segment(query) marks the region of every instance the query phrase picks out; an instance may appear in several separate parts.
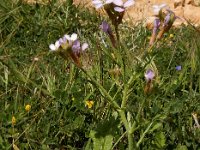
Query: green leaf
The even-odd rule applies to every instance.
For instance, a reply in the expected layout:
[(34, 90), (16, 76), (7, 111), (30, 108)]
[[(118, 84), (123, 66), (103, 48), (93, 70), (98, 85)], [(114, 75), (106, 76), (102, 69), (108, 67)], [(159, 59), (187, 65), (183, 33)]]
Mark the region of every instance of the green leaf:
[(154, 145), (155, 143), (158, 148), (163, 148), (165, 146), (166, 142), (165, 134), (162, 132), (160, 132), (155, 135)]
[(179, 144), (176, 149), (177, 150), (188, 150), (187, 146), (183, 145), (181, 145)]
[(161, 127), (162, 127), (162, 123), (157, 123), (148, 131), (152, 132), (157, 129)]
[(111, 135), (107, 135), (104, 137), (96, 137), (96, 131), (92, 130), (90, 133), (90, 137), (92, 138), (93, 142), (93, 150), (110, 150), (112, 147), (113, 140), (113, 136)]

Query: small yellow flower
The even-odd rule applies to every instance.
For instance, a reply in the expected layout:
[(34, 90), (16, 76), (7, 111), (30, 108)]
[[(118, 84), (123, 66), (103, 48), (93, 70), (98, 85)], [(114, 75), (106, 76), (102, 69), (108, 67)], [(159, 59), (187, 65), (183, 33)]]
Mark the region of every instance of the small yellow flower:
[(12, 117), (12, 125), (14, 126), (16, 123), (16, 119), (13, 115)]
[(173, 38), (174, 36), (175, 35), (171, 34), (170, 33), (169, 38)]
[(30, 111), (31, 107), (32, 106), (28, 104), (25, 106), (25, 109), (28, 113)]
[(92, 108), (92, 107), (94, 103), (95, 102), (91, 100), (87, 100), (85, 103), (85, 104), (89, 109)]

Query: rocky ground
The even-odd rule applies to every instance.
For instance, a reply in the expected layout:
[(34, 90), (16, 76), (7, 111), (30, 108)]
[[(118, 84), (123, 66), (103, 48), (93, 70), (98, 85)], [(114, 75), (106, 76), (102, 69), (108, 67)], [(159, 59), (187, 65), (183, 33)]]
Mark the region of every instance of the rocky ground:
[[(135, 0), (135, 5), (130, 8), (128, 8), (125, 18), (125, 19), (130, 21), (134, 23), (137, 23), (138, 21), (142, 21), (144, 20), (147, 24), (151, 23), (154, 18), (153, 17), (153, 10), (151, 6), (165, 3), (166, 4), (170, 7), (170, 9), (174, 11), (176, 14), (178, 16), (183, 19), (177, 19), (174, 25), (177, 26), (178, 26), (183, 23), (187, 24), (185, 20), (184, 22), (184, 18), (191, 21), (192, 23), (196, 25), (200, 24), (200, 9), (199, 4), (200, 0)], [(77, 4), (86, 5), (84, 6), (90, 7), (92, 4), (92, 0), (74, 0), (74, 3)]]
[[(127, 10), (126, 14), (124, 18), (126, 20), (131, 21), (131, 23), (135, 23), (143, 21), (148, 25), (152, 25), (151, 24), (154, 19), (153, 15), (153, 11), (152, 6), (154, 5), (163, 4), (163, 3), (167, 4), (170, 8), (172, 10), (176, 13), (176, 15), (180, 17), (182, 19), (177, 19), (174, 24), (175, 26), (179, 26), (181, 24), (186, 24), (188, 23), (184, 20), (186, 19), (188, 20), (195, 25), (199, 25), (200, 23), (200, 9), (199, 4), (200, 6), (200, 0), (135, 0), (135, 5), (127, 9)], [(74, 0), (74, 4), (79, 5), (79, 4), (86, 7), (91, 8), (93, 8), (92, 4), (92, 0)], [(35, 3), (36, 1), (44, 4), (44, 3), (48, 1), (49, 0), (23, 0), (29, 3)], [(65, 1), (63, 0), (57, 0), (60, 1)]]

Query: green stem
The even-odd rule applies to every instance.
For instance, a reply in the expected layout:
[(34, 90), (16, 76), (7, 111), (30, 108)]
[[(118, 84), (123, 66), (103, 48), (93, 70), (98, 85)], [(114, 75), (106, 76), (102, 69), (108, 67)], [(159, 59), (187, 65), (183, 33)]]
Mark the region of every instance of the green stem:
[(139, 146), (143, 140), (145, 136), (148, 132), (153, 124), (153, 122), (150, 123), (150, 124), (146, 129), (140, 138), (136, 145), (136, 147), (140, 147)]
[(131, 77), (128, 82), (125, 86), (123, 93), (123, 97), (121, 105), (122, 110), (124, 108), (125, 108), (127, 100), (128, 99), (127, 96), (129, 88), (131, 85), (134, 79), (134, 75), (132, 76)]
[(112, 104), (115, 109), (120, 109), (119, 105), (118, 105), (108, 93), (102, 85), (95, 80), (92, 76), (87, 73), (88, 72), (83, 69), (83, 68), (79, 68), (86, 74), (86, 76), (90, 78), (91, 81), (95, 84), (102, 94), (103, 95), (107, 98), (108, 101)]
[(124, 125), (127, 132), (128, 140), (128, 150), (133, 150), (134, 146), (133, 141), (133, 137), (131, 131), (130, 133), (130, 128), (127, 120), (125, 114), (124, 110), (120, 110), (119, 113), (122, 121)]

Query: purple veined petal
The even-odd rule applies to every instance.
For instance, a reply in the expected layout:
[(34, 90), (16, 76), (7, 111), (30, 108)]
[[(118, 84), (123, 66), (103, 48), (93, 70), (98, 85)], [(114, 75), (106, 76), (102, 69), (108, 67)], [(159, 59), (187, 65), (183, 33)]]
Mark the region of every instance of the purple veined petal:
[(88, 43), (83, 43), (81, 49), (83, 50), (81, 51), (85, 51), (89, 46)]
[(123, 1), (121, 0), (113, 0), (113, 3), (118, 6), (123, 6)]
[(100, 29), (102, 29), (102, 31), (106, 33), (111, 32), (111, 29), (109, 25), (106, 21), (103, 21), (101, 25), (100, 24)]
[(109, 4), (113, 2), (113, 0), (106, 0), (105, 3), (105, 4)]
[(159, 18), (155, 18), (154, 23), (154, 28), (157, 28), (158, 29), (160, 25), (160, 19)]
[(81, 48), (81, 45), (79, 40), (77, 40), (73, 42), (72, 49), (74, 53), (79, 53)]
[(70, 36), (66, 34), (64, 36), (69, 42), (71, 40)]
[(126, 9), (119, 7), (114, 7), (114, 10), (118, 12), (122, 12)]
[(59, 39), (59, 43), (60, 45), (64, 44), (64, 42), (62, 38)]
[(150, 69), (148, 69), (145, 74), (145, 78), (147, 81), (151, 80), (155, 77), (155, 73)]
[(129, 7), (135, 4), (135, 1), (133, 0), (129, 0), (125, 2), (124, 5), (125, 8)]
[(49, 45), (50, 51), (56, 51), (57, 49), (55, 45), (53, 44), (51, 44)]
[(164, 26), (166, 26), (169, 22), (171, 17), (171, 13), (168, 13), (165, 18), (164, 21), (163, 27)]
[(72, 34), (70, 39), (73, 41), (77, 40), (77, 35), (78, 34), (74, 33)]
[(65, 42), (66, 44), (67, 39), (64, 35), (62, 39), (64, 44)]

